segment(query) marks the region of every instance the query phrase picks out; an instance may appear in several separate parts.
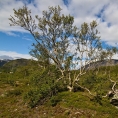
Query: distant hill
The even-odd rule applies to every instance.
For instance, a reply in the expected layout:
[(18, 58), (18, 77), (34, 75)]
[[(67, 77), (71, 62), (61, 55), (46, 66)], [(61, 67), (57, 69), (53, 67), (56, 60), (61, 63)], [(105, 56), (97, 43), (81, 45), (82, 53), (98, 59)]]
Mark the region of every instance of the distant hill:
[(1, 67), (5, 64), (11, 60), (6, 60), (5, 58), (4, 60), (0, 60), (0, 67)]
[(1, 69), (2, 70), (6, 72), (14, 71), (15, 70), (19, 67), (26, 66), (30, 64), (31, 60), (25, 59), (18, 59), (14, 60), (0, 60), (0, 64), (1, 66), (0, 65)]
[(8, 62), (12, 60), (13, 60), (13, 58), (9, 56), (3, 55), (1, 56), (0, 57), (0, 67), (1, 67)]
[(118, 60), (114, 59), (112, 59), (110, 63), (106, 60), (95, 62), (89, 64), (84, 67), (87, 69), (89, 68), (90, 69), (94, 67), (99, 67), (108, 65), (106, 66), (113, 66), (118, 65)]
[[(31, 60), (29, 59), (14, 59), (16, 60), (3, 59), (1, 60), (0, 58), (0, 67), (5, 70), (5, 69), (11, 71), (17, 69), (17, 67), (26, 66), (30, 64)], [(87, 69), (89, 68), (90, 69), (94, 67), (96, 67), (105, 66), (107, 63), (107, 66), (111, 66), (118, 65), (118, 60), (112, 59), (111, 63), (109, 63), (105, 60), (91, 63), (89, 66), (89, 64), (84, 67)]]

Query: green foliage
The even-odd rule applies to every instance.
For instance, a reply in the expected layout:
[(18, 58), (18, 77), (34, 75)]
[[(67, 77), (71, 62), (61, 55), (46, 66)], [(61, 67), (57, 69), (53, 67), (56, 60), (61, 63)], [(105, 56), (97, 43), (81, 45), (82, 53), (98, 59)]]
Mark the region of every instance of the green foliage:
[[(74, 19), (73, 16), (67, 15), (69, 16), (65, 16), (63, 13), (61, 16), (61, 10), (60, 6), (54, 7), (49, 7), (49, 10), (47, 11), (43, 11), (42, 13), (43, 17), (41, 18), (36, 15), (36, 20), (38, 20), (38, 25), (36, 25), (35, 21), (32, 17), (31, 14), (31, 10), (27, 10), (29, 9), (25, 6), (22, 6), (24, 7), (17, 10), (14, 9), (14, 13), (14, 17), (10, 16), (12, 17), (8, 19), (11, 21), (10, 25), (13, 26), (17, 25), (22, 27), (26, 30), (30, 31), (37, 43), (32, 45), (35, 47), (33, 48), (35, 49), (31, 50), (30, 54), (35, 57), (39, 60), (43, 62), (45, 61), (46, 63), (50, 61), (51, 60), (53, 60), (56, 65), (59, 68), (57, 69), (61, 69), (63, 68), (62, 61), (64, 62), (70, 55), (68, 53), (67, 49), (69, 45), (69, 43), (68, 39), (73, 33), (77, 28), (73, 26)], [(37, 27), (39, 31), (40, 30), (41, 31), (37, 32)], [(17, 20), (14, 18), (15, 17), (17, 17)]]
[(15, 90), (11, 90), (7, 91), (7, 96), (17, 96), (21, 94), (22, 94), (23, 91), (20, 89), (13, 89)]
[(31, 108), (35, 107), (42, 97), (38, 90), (34, 89), (29, 90), (26, 94), (25, 92), (24, 99), (28, 104), (30, 108)]
[[(58, 93), (57, 96), (53, 97), (52, 100), (52, 104), (53, 102), (55, 106), (58, 103), (64, 107), (72, 109), (72, 108), (83, 109), (84, 111), (90, 109), (88, 110), (93, 110), (97, 112), (99, 115), (100, 117), (100, 114), (103, 115), (107, 114), (109, 117), (114, 117), (112, 116), (116, 117), (118, 115), (117, 110), (118, 109), (116, 109), (109, 103), (108, 99), (103, 99), (103, 101), (99, 95), (95, 97), (92, 99), (88, 98), (90, 97), (87, 93), (83, 92), (72, 92), (74, 93), (70, 92), (72, 93), (68, 92), (60, 92), (62, 93)], [(99, 118), (96, 113), (95, 117), (97, 118), (97, 117)]]
[[(17, 66), (16, 70), (11, 74), (12, 73), (8, 73), (2, 72), (0, 76), (1, 80), (1, 82), (6, 83), (4, 84), (9, 84), (10, 86), (15, 87), (14, 90), (10, 90), (7, 92), (7, 96), (17, 96), (22, 94), (24, 99), (24, 100), (29, 107), (32, 108), (39, 104), (44, 104), (48, 98), (52, 97), (52, 96), (57, 94), (57, 93), (62, 91), (67, 90), (63, 84), (62, 81), (59, 81), (59, 83), (56, 82), (57, 78), (59, 78), (59, 74), (60, 74), (58, 70), (57, 70), (55, 66), (51, 65), (46, 68), (42, 68), (44, 67), (40, 66), (40, 63), (38, 62), (35, 63), (34, 61), (26, 65), (20, 66), (19, 64), (19, 60), (14, 62), (18, 65)], [(11, 65), (15, 63), (13, 62), (15, 61), (11, 61), (10, 64)], [(37, 69), (37, 63), (39, 63), (39, 67)], [(6, 68), (8, 64), (8, 68), (10, 63), (6, 64)], [(26, 71), (27, 73), (24, 72)], [(18, 61), (18, 63), (16, 62)], [(29, 63), (29, 60), (28, 61)], [(40, 70), (37, 70), (38, 69)]]
[[(64, 84), (62, 80), (58, 82), (56, 82), (58, 78), (59, 78), (61, 73), (58, 70), (54, 65), (51, 65), (44, 68), (44, 67), (40, 66), (40, 62), (34, 61), (29, 61), (28, 59), (28, 64), (23, 66), (17, 65), (17, 67), (14, 73), (8, 73), (4, 72), (0, 73), (0, 94), (1, 92), (0, 101), (2, 114), (0, 114), (0, 117), (18, 117), (16, 116), (23, 117), (30, 117), (28, 116), (36, 117), (32, 114), (37, 114), (44, 118), (43, 114), (45, 110), (47, 114), (45, 117), (52, 117), (54, 113), (51, 113), (54, 111), (56, 115), (55, 116), (55, 117), (59, 116), (60, 117), (70, 117), (73, 112), (73, 116), (78, 117), (74, 115), (76, 111), (77, 113), (79, 109), (80, 110), (84, 112), (81, 117), (92, 117), (93, 113), (95, 118), (104, 117), (112, 117), (117, 118), (118, 114), (117, 113), (117, 109), (113, 106), (110, 104), (109, 99), (105, 98), (101, 98), (101, 96), (106, 94), (111, 88), (113, 84), (109, 80), (107, 74), (103, 73), (105, 72), (105, 67), (101, 68), (99, 73), (100, 74), (92, 76), (91, 71), (81, 77), (83, 78), (79, 80), (80, 85), (84, 86), (90, 89), (93, 94), (94, 92), (97, 96), (93, 97), (86, 91), (80, 87), (76, 86), (74, 88), (76, 92), (68, 92), (67, 87), (66, 89), (67, 84)], [(111, 67), (111, 77), (115, 82), (118, 78), (118, 73), (117, 75), (118, 66), (116, 65)], [(26, 74), (22, 71), (27, 70), (28, 74)], [(64, 109), (60, 111), (60, 107)], [(57, 112), (58, 110), (60, 113), (59, 115)], [(17, 109), (19, 109), (17, 111), (13, 111)], [(10, 63), (12, 66), (12, 61)], [(42, 112), (38, 112), (42, 110)], [(78, 72), (77, 70), (76, 73)], [(74, 73), (73, 71), (72, 74)], [(116, 88), (118, 87), (117, 85)], [(34, 108), (32, 109), (29, 108)], [(29, 116), (27, 115), (30, 114)]]
[(15, 86), (15, 81), (10, 79), (9, 78), (6, 82), (6, 84), (10, 84), (11, 86)]
[[(83, 85), (90, 89), (93, 89), (95, 91), (96, 90), (100, 90), (101, 89), (105, 91), (109, 89), (111, 89), (112, 84), (109, 79), (108, 72), (109, 70), (109, 65), (107, 68), (107, 72), (106, 69), (106, 67), (100, 67), (100, 70), (98, 74), (93, 73), (95, 74), (93, 74), (90, 70), (89, 74), (85, 74), (82, 78), (84, 79), (80, 80)], [(111, 69), (110, 70), (111, 74), (110, 72), (110, 78), (114, 80), (115, 81), (117, 81), (118, 76), (117, 75), (117, 71), (118, 65), (113, 66), (110, 67)], [(106, 71), (106, 73), (104, 72)]]
[(55, 106), (59, 103), (58, 102), (62, 101), (60, 100), (62, 99), (57, 96), (52, 96), (54, 97), (51, 97), (50, 101), (50, 105), (54, 107)]
[(43, 85), (37, 88), (35, 88), (35, 87), (29, 90), (27, 90), (29, 91), (24, 94), (24, 100), (28, 103), (29, 107), (33, 108), (34, 107), (39, 104), (44, 104), (45, 103), (47, 99), (56, 94), (56, 92), (57, 92), (55, 87), (46, 86), (45, 84), (45, 86)]
[(91, 100), (95, 102), (100, 104), (101, 106), (102, 104), (102, 99), (101, 95), (97, 93), (98, 94), (91, 99)]

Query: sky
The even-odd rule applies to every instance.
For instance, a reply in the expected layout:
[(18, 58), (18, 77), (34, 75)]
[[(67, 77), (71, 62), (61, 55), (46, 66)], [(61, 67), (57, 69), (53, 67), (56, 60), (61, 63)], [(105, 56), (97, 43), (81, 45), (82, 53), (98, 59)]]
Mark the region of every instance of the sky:
[[(10, 18), (10, 15), (13, 16), (13, 8), (17, 9), (21, 8), (26, 4), (29, 9), (31, 9), (33, 17), (35, 15), (42, 16), (42, 11), (44, 10), (48, 10), (49, 5), (50, 6), (57, 6), (59, 5), (62, 9), (62, 13), (66, 15), (70, 14), (70, 15), (74, 16), (74, 25), (75, 25), (79, 28), (83, 22), (85, 22), (89, 23), (94, 20), (96, 20), (99, 25), (98, 25), (97, 29), (98, 29), (100, 33), (101, 39), (103, 41), (104, 45), (114, 46), (118, 46), (118, 0), (101, 0), (103, 1), (97, 0), (0, 0), (0, 56), (4, 55), (9, 56), (15, 58), (19, 57), (22, 58), (28, 58), (26, 59), (32, 58), (29, 54), (29, 52), (32, 48), (32, 44), (34, 41), (33, 37), (28, 32), (21, 28), (17, 26), (12, 27), (8, 24), (11, 22), (7, 19)], [(118, 54), (113, 57), (118, 60)]]

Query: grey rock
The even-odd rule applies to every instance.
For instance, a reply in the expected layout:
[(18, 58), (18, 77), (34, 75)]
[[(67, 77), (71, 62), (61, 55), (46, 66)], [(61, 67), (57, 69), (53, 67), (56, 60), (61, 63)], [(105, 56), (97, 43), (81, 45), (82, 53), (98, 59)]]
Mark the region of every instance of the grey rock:
[(116, 92), (112, 98), (110, 102), (112, 104), (115, 106), (118, 106), (118, 90), (116, 90)]

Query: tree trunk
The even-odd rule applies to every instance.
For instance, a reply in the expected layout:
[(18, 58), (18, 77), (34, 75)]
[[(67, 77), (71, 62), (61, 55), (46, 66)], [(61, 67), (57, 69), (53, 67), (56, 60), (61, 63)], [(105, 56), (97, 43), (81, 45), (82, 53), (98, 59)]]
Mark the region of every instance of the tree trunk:
[(67, 87), (71, 93), (73, 90), (73, 86), (69, 86), (69, 84)]

